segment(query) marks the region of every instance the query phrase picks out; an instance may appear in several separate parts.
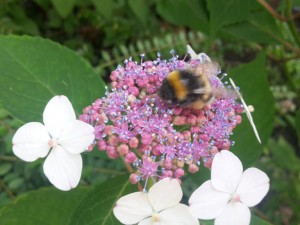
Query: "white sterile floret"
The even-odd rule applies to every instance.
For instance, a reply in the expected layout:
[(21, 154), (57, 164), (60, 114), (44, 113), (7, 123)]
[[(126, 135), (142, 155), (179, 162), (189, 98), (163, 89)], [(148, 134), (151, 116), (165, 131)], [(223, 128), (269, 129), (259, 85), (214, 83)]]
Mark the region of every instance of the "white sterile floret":
[(227, 150), (223, 150), (216, 154), (212, 162), (211, 179), (202, 184), (191, 196), (189, 200), (190, 207), (194, 214), (200, 219), (215, 219), (214, 224), (217, 225), (249, 225), (251, 216), (249, 208), (258, 204), (262, 200), (269, 190), (269, 178), (264, 172), (256, 168), (249, 168), (243, 172), (243, 167), (239, 159), (234, 154)]
[(15, 155), (25, 161), (30, 162), (34, 161), (39, 158), (43, 158), (48, 155), (44, 163), (43, 168), (45, 174), (54, 186), (61, 190), (69, 190), (77, 186), (81, 177), (82, 165), (82, 159), (80, 154), (91, 144), (95, 137), (94, 132), (94, 128), (90, 125), (76, 119), (75, 113), (71, 104), (67, 97), (63, 96), (54, 96), (48, 103), (45, 108), (43, 115), (44, 124), (36, 122), (31, 122), (24, 125), (18, 129), (13, 138), (13, 151)]
[(249, 110), (249, 108), (242, 97), (242, 96), (238, 90), (234, 82), (230, 77), (229, 79), (231, 84), (237, 93), (239, 97), (240, 98), (244, 108), (246, 114), (248, 119), (249, 120), (251, 125), (253, 129), (257, 139), (258, 139), (259, 143), (261, 143), (261, 141), (257, 130), (255, 125), (251, 114)]
[(170, 225), (199, 225), (198, 220), (192, 215), (188, 206), (179, 203), (182, 197), (182, 191), (180, 185), (177, 180), (168, 178), (166, 178), (154, 184), (150, 189), (148, 193), (142, 192), (137, 192), (129, 194), (119, 199), (116, 204), (113, 211), (115, 216), (121, 223), (126, 224), (153, 225), (151, 224)]

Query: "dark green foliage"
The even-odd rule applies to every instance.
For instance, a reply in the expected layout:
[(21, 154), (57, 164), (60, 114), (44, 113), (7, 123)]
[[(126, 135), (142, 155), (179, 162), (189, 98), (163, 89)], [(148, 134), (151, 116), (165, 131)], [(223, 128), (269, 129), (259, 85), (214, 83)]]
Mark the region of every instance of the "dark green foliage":
[[(220, 63), (222, 70), (235, 80), (248, 104), (254, 105), (255, 110), (252, 114), (263, 143), (259, 145), (245, 116), (243, 116), (243, 123), (236, 128), (231, 139), (237, 143), (231, 148), (241, 159), (245, 168), (252, 166), (262, 169), (269, 175), (271, 182), (270, 192), (266, 198), (253, 212), (251, 225), (268, 224), (299, 225), (300, 185), (299, 178), (300, 166), (300, 65), (300, 38), (299, 1), (264, 1), (242, 0), (223, 1), (215, 0), (155, 0), (151, 1), (133, 0), (2, 0), (0, 6), (0, 86), (0, 224), (10, 225), (17, 224), (119, 224), (110, 213), (116, 199), (132, 190), (136, 187), (129, 184), (125, 169), (121, 160), (110, 160), (104, 152), (94, 151), (84, 155), (84, 169), (80, 185), (98, 185), (90, 192), (83, 187), (69, 193), (59, 192), (51, 189), (39, 188), (50, 184), (41, 171), (43, 160), (27, 163), (21, 161), (12, 154), (11, 140), (16, 129), (26, 122), (35, 120), (41, 122), (42, 112), (47, 101), (55, 94), (66, 94), (74, 105), (77, 115), (81, 113), (82, 109), (104, 95), (104, 84), (101, 78), (108, 84), (110, 72), (130, 56), (139, 62), (141, 54), (146, 53), (145, 60), (153, 60), (159, 51), (167, 59), (172, 48), (182, 59), (185, 54), (186, 44), (190, 44), (197, 52), (204, 52)], [(200, 171), (188, 177), (184, 183), (185, 203), (189, 194), (204, 181), (209, 178), (209, 170), (200, 166)], [(38, 202), (41, 196), (47, 204), (43, 205)], [(262, 6), (259, 2), (267, 2), (268, 8)], [(56, 206), (60, 201), (64, 201), (63, 206)], [(213, 224), (210, 220), (200, 224)], [(109, 180), (119, 175), (123, 175), (115, 180)], [(33, 96), (39, 95), (38, 102)]]

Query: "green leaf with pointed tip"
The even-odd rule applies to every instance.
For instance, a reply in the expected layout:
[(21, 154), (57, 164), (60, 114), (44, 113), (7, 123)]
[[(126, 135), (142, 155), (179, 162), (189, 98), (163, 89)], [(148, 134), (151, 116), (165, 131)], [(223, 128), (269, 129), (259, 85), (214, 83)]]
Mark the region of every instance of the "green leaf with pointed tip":
[(98, 12), (100, 12), (105, 18), (106, 19), (110, 20), (113, 15), (113, 12), (116, 6), (116, 4), (111, 0), (92, 0), (92, 1), (96, 8)]
[(229, 71), (228, 74), (234, 81), (236, 85), (240, 87), (240, 90), (247, 105), (254, 105), (255, 110), (252, 114), (253, 119), (263, 144), (259, 144), (259, 143), (255, 136), (252, 128), (245, 114), (243, 116), (242, 123), (238, 125), (234, 130), (234, 135), (230, 138), (237, 143), (230, 149), (241, 159), (245, 169), (247, 167), (258, 158), (262, 151), (264, 146), (271, 134), (273, 126), (275, 111), (274, 100), (269, 88), (269, 85), (267, 81), (267, 75), (265, 69), (265, 56), (263, 53), (258, 55), (255, 60), (247, 64), (242, 65)]
[(278, 42), (282, 36), (280, 29), (274, 18), (266, 11), (253, 12), (249, 18), (245, 21), (224, 27), (223, 30), (224, 32), (233, 36), (237, 38), (242, 39), (248, 41), (252, 41), (269, 44), (270, 43)]
[(7, 111), (16, 118), (23, 122), (36, 121), (41, 121), (43, 111), (48, 101), (55, 95), (66, 95), (72, 103), (77, 115), (81, 113), (83, 108), (89, 105), (104, 94), (104, 83), (87, 62), (70, 50), (52, 41), (36, 37), (32, 37), (24, 36), (20, 37), (14, 36), (0, 36), (0, 102)]
[(206, 9), (206, 5), (205, 1), (191, 0), (187, 1), (183, 0), (175, 0), (177, 1), (169, 0), (157, 1), (157, 11), (160, 15), (160, 16), (177, 25), (184, 25), (194, 29), (200, 30), (204, 32), (208, 32), (208, 13)]
[(117, 177), (98, 186), (86, 196), (86, 198), (79, 204), (77, 208), (74, 212), (72, 217), (68, 224), (71, 225), (120, 225), (120, 222), (114, 217), (113, 213), (113, 209), (116, 201), (126, 194), (131, 193), (137, 191), (136, 185), (132, 185), (129, 181), (129, 174)]
[(62, 18), (66, 18), (72, 11), (75, 5), (75, 0), (51, 0), (52, 3), (59, 14)]
[(71, 214), (78, 204), (90, 190), (89, 188), (77, 188), (74, 190), (67, 192), (63, 192), (53, 188), (45, 188), (35, 191), (29, 192), (17, 198), (15, 202), (7, 205), (0, 210), (0, 224), (7, 225), (51, 225), (66, 225), (69, 220)]
[(145, 2), (138, 0), (129, 0), (128, 3), (131, 9), (136, 16), (139, 20), (144, 26), (147, 26), (147, 21), (149, 17), (150, 11), (149, 12), (149, 7), (147, 6), (147, 2)]
[(210, 13), (210, 30), (212, 34), (215, 34), (219, 29), (225, 25), (233, 24), (239, 22), (243, 21), (249, 17), (250, 13), (252, 0), (233, 0), (227, 1), (211, 0), (207, 0), (208, 9)]

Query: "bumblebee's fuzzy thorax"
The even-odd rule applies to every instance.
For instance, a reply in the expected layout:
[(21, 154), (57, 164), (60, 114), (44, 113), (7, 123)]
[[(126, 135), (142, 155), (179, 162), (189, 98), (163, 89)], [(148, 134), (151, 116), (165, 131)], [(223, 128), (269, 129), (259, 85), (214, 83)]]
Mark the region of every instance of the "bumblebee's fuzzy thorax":
[(212, 91), (210, 83), (208, 79), (205, 75), (199, 74), (192, 70), (175, 70), (168, 75), (163, 81), (158, 93), (163, 100), (166, 100), (172, 103), (177, 104), (183, 107), (188, 107), (198, 109), (203, 108), (213, 97)]

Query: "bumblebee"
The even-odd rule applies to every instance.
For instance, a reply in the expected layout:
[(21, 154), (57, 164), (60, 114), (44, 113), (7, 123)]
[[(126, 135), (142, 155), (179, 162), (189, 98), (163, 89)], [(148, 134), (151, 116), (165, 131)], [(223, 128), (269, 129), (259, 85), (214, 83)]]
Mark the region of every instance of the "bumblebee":
[(190, 68), (182, 70), (177, 70), (173, 71), (162, 81), (162, 85), (159, 89), (158, 94), (162, 99), (185, 108), (201, 109), (212, 102), (215, 96), (216, 92), (212, 86), (210, 80), (210, 76), (217, 73), (218, 67), (215, 63), (205, 63), (205, 64), (201, 64), (196, 68)]

